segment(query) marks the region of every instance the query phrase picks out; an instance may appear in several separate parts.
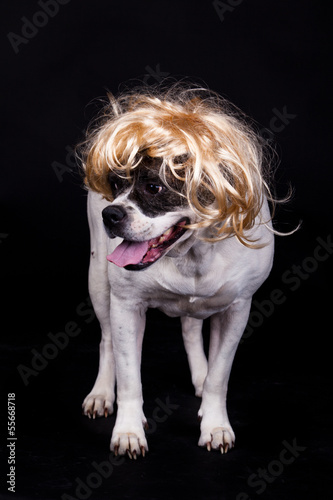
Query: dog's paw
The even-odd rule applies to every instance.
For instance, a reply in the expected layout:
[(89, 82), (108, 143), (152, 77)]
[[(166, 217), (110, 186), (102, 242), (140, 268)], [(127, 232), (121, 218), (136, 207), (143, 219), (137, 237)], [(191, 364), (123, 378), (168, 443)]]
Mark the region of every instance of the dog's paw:
[(106, 417), (112, 414), (113, 412), (114, 394), (108, 393), (103, 394), (101, 393), (90, 392), (85, 399), (82, 405), (83, 410), (83, 414), (89, 417), (95, 419), (97, 415), (97, 417)]
[(220, 451), (222, 454), (227, 453), (230, 449), (234, 447), (235, 439), (235, 435), (231, 427), (216, 427), (210, 430), (202, 428), (201, 435), (198, 444), (199, 446), (206, 447), (209, 452), (211, 449)]
[(123, 455), (127, 454), (130, 459), (135, 459), (141, 454), (143, 458), (148, 450), (147, 441), (143, 430), (139, 429), (134, 432), (113, 432), (110, 448), (116, 456), (119, 455)]

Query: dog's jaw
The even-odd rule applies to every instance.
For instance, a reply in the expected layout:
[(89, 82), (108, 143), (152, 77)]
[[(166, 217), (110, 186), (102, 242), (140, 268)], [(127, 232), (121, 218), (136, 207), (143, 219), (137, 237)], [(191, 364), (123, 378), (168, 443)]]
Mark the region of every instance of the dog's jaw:
[(187, 217), (183, 217), (174, 225), (159, 236), (142, 242), (137, 242), (124, 239), (124, 241), (106, 258), (111, 262), (115, 264), (119, 267), (123, 267), (127, 270), (135, 271), (145, 269), (153, 264), (166, 254), (171, 249), (172, 249), (187, 231), (186, 224), (191, 223)]

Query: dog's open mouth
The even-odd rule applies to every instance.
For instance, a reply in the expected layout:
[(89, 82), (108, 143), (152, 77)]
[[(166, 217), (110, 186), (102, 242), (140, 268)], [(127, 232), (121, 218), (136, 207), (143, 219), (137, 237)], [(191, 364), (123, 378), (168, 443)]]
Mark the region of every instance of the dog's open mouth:
[(115, 264), (128, 270), (141, 270), (151, 265), (164, 255), (167, 249), (174, 243), (185, 233), (186, 229), (184, 226), (190, 222), (187, 218), (183, 218), (161, 235), (147, 241), (139, 242), (124, 240), (111, 254), (107, 256), (107, 260)]

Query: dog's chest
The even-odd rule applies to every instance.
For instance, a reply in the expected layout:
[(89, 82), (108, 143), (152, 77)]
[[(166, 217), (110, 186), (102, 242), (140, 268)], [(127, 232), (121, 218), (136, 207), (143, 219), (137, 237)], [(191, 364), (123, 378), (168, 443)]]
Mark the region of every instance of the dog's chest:
[(194, 282), (194, 280), (184, 279), (180, 282), (175, 281), (172, 283), (165, 282), (155, 289), (153, 293), (146, 297), (148, 307), (161, 309), (165, 314), (173, 317), (182, 316), (189, 316), (203, 319), (208, 317), (215, 313), (223, 310), (231, 304), (237, 295), (237, 291), (235, 287), (228, 284), (222, 285), (212, 284), (207, 280)]
[(228, 304), (223, 304), (219, 297), (208, 298), (204, 298), (193, 296), (164, 296), (162, 300), (154, 299), (150, 301), (149, 307), (155, 308), (159, 309), (169, 316), (173, 317), (186, 316), (194, 317), (200, 319), (204, 319), (209, 317), (213, 314), (226, 308)]

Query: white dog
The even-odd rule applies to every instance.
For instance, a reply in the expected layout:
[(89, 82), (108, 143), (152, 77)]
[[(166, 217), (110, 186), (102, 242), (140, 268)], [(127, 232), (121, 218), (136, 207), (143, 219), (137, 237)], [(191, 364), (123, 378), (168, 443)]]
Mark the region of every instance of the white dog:
[[(89, 288), (93, 305), (101, 326), (100, 363), (98, 375), (92, 390), (83, 402), (83, 412), (91, 418), (112, 414), (117, 382), (117, 417), (111, 440), (111, 451), (135, 458), (148, 450), (144, 429), (146, 420), (142, 407), (143, 403), (140, 373), (141, 351), (147, 308), (158, 308), (170, 316), (181, 318), (182, 332), (196, 395), (203, 398), (200, 409), (201, 429), (199, 445), (225, 453), (234, 446), (235, 436), (227, 415), (226, 404), (227, 385), (234, 356), (249, 316), (252, 295), (268, 276), (272, 265), (274, 240), (267, 200), (270, 195), (262, 172), (263, 157), (260, 143), (253, 131), (229, 109), (230, 105), (215, 95), (201, 90), (183, 90), (178, 87), (165, 92), (154, 93), (145, 89), (115, 98), (110, 95), (110, 103), (99, 124), (90, 132), (84, 145), (82, 157), (88, 194), (88, 216), (91, 234), (91, 259), (89, 273)], [(204, 318), (210, 318), (211, 330), (208, 363), (204, 354), (201, 330)]]

